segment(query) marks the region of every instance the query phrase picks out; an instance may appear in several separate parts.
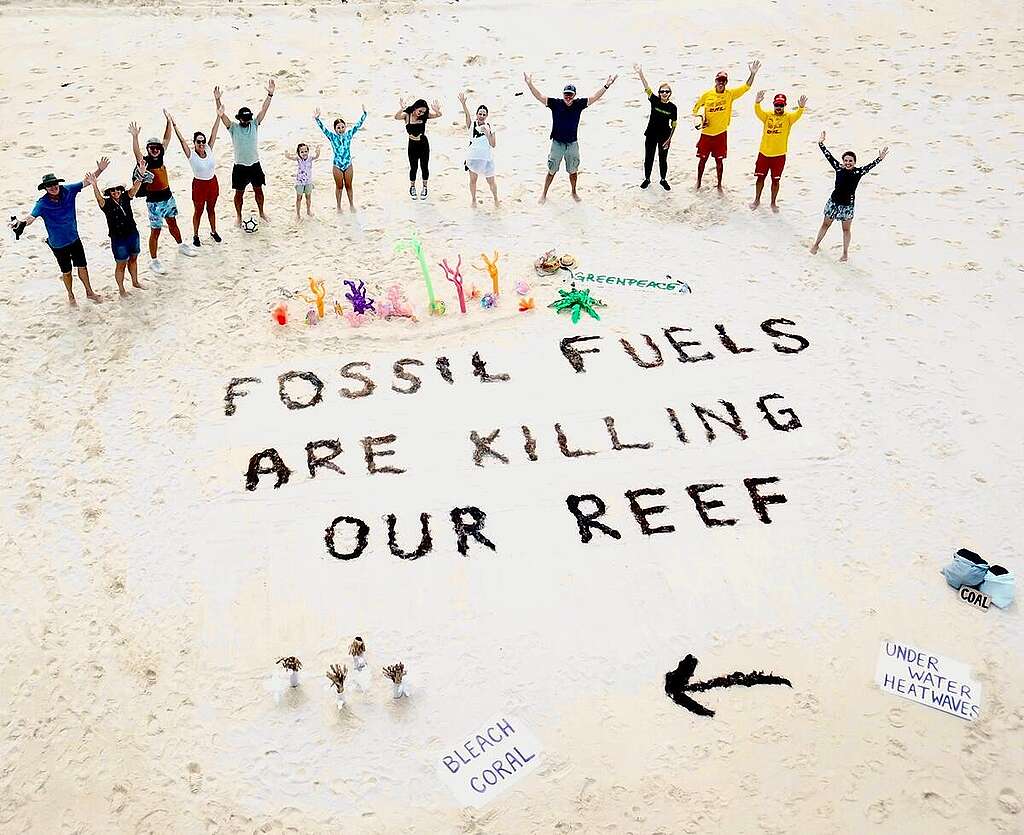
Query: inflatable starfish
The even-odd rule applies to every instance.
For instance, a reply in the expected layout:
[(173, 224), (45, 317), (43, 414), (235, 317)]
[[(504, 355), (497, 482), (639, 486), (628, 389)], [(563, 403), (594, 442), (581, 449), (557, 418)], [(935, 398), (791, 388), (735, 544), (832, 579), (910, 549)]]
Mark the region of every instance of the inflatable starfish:
[(594, 308), (598, 306), (606, 306), (603, 302), (591, 296), (589, 289), (579, 291), (573, 283), (569, 291), (558, 289), (560, 298), (548, 305), (559, 313), (566, 310), (571, 310), (571, 319), (574, 324), (578, 322), (583, 311), (596, 320), (601, 320)]

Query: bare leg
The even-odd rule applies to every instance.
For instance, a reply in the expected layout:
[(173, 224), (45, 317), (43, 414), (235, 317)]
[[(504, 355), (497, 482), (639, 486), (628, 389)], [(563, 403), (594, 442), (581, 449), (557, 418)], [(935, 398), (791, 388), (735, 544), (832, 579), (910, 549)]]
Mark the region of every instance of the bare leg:
[(475, 209), (477, 205), (477, 198), (476, 200), (478, 173), (471, 171), (469, 173), (469, 182), (471, 198), (471, 206)]
[(848, 250), (851, 238), (852, 223), (852, 219), (842, 221), (843, 241), (843, 253), (840, 260), (844, 262), (848, 260)]
[(297, 194), (295, 202), (295, 211), (297, 220), (301, 220), (300, 207), (301, 209), (302, 196), (301, 194)]
[(697, 179), (696, 188), (698, 191), (701, 187), (702, 180), (708, 157), (700, 157), (699, 159), (697, 171)]
[(257, 207), (261, 220), (265, 221), (269, 221), (269, 219), (264, 212), (264, 198), (263, 187), (254, 187), (254, 194)]
[(570, 173), (569, 177), (571, 188), (571, 195), (573, 199), (577, 202), (581, 202), (581, 199), (577, 193), (577, 183), (578, 173)]
[(144, 289), (144, 286), (139, 282), (137, 265), (138, 257), (137, 255), (132, 255), (127, 263), (127, 268), (131, 278), (131, 283), (134, 288), (140, 289)]
[(169, 231), (176, 243), (181, 244), (182, 240), (181, 234), (175, 217), (168, 217), (166, 220)]
[(199, 227), (203, 211), (202, 203), (195, 207), (193, 217), (193, 226), (194, 236), (198, 237)]
[(244, 190), (235, 190), (234, 199), (234, 205), (236, 213), (236, 227), (241, 225), (241, 216), (243, 201)]
[(161, 230), (150, 228), (149, 245), (150, 258), (155, 260), (157, 258), (158, 246), (158, 242)]
[(91, 286), (87, 267), (78, 267), (78, 273), (79, 279), (83, 285), (86, 291), (86, 297), (95, 303), (100, 303), (103, 301), (101, 297), (93, 291)]
[(305, 202), (306, 206), (307, 216), (312, 216), (313, 214), (311, 207), (311, 193), (305, 194)]
[(764, 185), (766, 176), (766, 175), (756, 175), (755, 198), (752, 204), (750, 204), (750, 208), (753, 210), (758, 208)]
[(816, 254), (819, 250), (819, 246), (825, 235), (832, 223), (832, 218), (825, 217), (823, 220), (816, 239), (810, 250), (811, 254)]
[(355, 212), (353, 197), (353, 189), (354, 165), (351, 163), (344, 173), (344, 185), (351, 212)]
[(543, 204), (546, 201), (548, 192), (550, 186), (553, 181), (555, 175), (549, 172), (546, 176), (542, 194), (541, 198), (539, 202)]
[(216, 233), (216, 226), (215, 203), (208, 203), (206, 209), (211, 231), (211, 233)]
[(124, 285), (126, 262), (120, 261), (115, 263), (115, 280), (120, 297), (124, 297), (128, 295)]
[(332, 166), (332, 170), (335, 186), (336, 206), (339, 213), (342, 209), (342, 197), (344, 186), (344, 173), (337, 168)]
[(717, 181), (717, 189), (719, 192), (723, 192), (722, 181), (724, 166), (722, 158), (715, 158)]
[(500, 206), (497, 191), (496, 180), (494, 176), (486, 178), (492, 194), (494, 201), (495, 208), (496, 207)]
[(776, 178), (772, 180), (771, 187), (771, 207), (772, 211), (777, 213), (779, 209), (777, 205), (777, 198), (780, 188), (781, 178)]
[(66, 289), (68, 297), (68, 302), (70, 306), (77, 306), (77, 302), (73, 293), (73, 281), (71, 272), (63, 273), (61, 277)]

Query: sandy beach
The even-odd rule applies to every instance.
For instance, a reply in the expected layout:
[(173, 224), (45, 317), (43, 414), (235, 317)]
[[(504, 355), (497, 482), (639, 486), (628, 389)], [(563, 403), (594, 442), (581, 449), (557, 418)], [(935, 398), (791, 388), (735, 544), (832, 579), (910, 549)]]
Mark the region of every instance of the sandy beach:
[[(0, 831), (44, 833), (943, 833), (1024, 831), (1024, 638), (1019, 603), (982, 612), (959, 600), (939, 571), (961, 547), (1020, 574), (1022, 305), (1021, 210), (1021, 12), (1004, 4), (914, 3), (522, 3), (355, 0), (346, 3), (0, 4), (0, 33), (7, 59), (0, 99), (0, 199), (8, 217), (30, 211), (46, 171), (75, 182), (106, 154), (103, 186), (131, 180), (131, 120), (160, 135), (166, 107), (187, 135), (211, 128), (217, 83), (228, 110), (259, 106), (271, 77), (277, 90), (259, 135), (270, 220), (251, 235), (232, 228), (230, 139), (216, 143), (223, 240), (186, 259), (161, 238), (165, 276), (138, 267), (145, 288), (118, 299), (104, 217), (87, 189), (78, 199), (79, 228), (101, 303), (69, 308), (40, 223), (0, 241), (1, 486)], [(979, 717), (967, 721), (883, 691), (874, 678), (883, 642), (896, 640), (967, 665), (982, 694)], [(445, 782), (442, 760), (502, 716), (528, 727), (536, 758), (518, 780), (465, 807)], [(755, 58), (762, 66), (752, 90), (735, 103), (722, 193), (696, 190), (691, 106), (722, 67), (740, 81)], [(579, 205), (561, 172), (540, 206), (552, 119), (522, 83), (524, 72), (553, 97), (570, 81), (586, 94), (619, 77), (581, 120)], [(752, 112), (756, 90), (809, 98), (791, 136), (777, 213), (750, 210), (761, 125)], [(809, 251), (835, 176), (816, 145), (823, 130), (834, 153), (854, 148), (863, 165), (887, 144), (889, 156), (860, 183), (849, 263), (836, 224), (815, 257)], [(670, 82), (681, 119), (669, 157), (670, 190), (639, 189), (648, 103), (631, 69), (639, 62), (651, 83)], [(489, 107), (502, 208), (469, 205), (460, 91)], [(313, 123), (313, 109), (354, 122), (364, 105), (369, 118), (352, 143), (357, 214), (335, 212), (329, 146)], [(693, 695), (716, 714), (699, 717), (667, 698), (664, 675), (692, 653), (698, 680), (757, 670), (787, 678), (792, 686), (729, 687)], [(394, 110), (419, 96), (443, 106), (431, 127), (430, 200), (409, 200), (405, 129)], [(418, 316), (353, 326), (330, 309), (360, 279), (377, 299), (397, 284)], [(578, 324), (546, 307), (570, 286), (565, 272), (538, 277), (533, 260), (549, 249), (576, 256), (578, 285), (605, 303)], [(490, 289), (480, 255), (500, 252), (501, 296), (491, 311), (471, 297), (464, 315), (438, 261), (462, 257), (466, 288)], [(350, 679), (341, 711), (324, 675), (358, 634), (367, 641), (367, 674)], [(325, 146), (314, 169), (313, 218), (294, 221), (296, 143)], [(165, 154), (186, 240), (191, 238), (190, 168), (175, 139)], [(417, 260), (394, 245), (417, 233), (447, 315), (430, 317)], [(326, 282), (328, 311), (315, 327), (303, 321), (310, 304), (280, 291), (307, 291), (310, 275)], [(410, 696), (396, 700), (380, 668), (404, 662)], [(299, 688), (273, 662), (291, 654), (303, 660)], [(527, 281), (535, 309), (519, 312), (515, 281)], [(578, 520), (597, 508), (611, 535)], [(291, 320), (280, 327), (269, 312), (284, 300)], [(145, 248), (146, 208), (134, 205)]]

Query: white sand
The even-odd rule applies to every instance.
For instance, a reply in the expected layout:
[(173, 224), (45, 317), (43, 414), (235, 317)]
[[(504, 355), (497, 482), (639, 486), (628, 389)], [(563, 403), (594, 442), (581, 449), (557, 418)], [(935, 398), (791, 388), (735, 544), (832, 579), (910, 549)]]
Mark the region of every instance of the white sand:
[[(75, 180), (103, 153), (114, 159), (106, 182), (128, 178), (131, 119), (157, 134), (166, 105), (188, 133), (211, 126), (213, 83), (224, 86), (227, 110), (259, 105), (267, 75), (279, 88), (261, 136), (273, 225), (248, 238), (230, 230), (229, 201), (219, 203), (226, 242), (191, 261), (165, 250), (170, 274), (117, 301), (103, 218), (87, 193), (78, 206), (94, 284), (108, 301), (69, 312), (39, 225), (1, 246), (0, 367), (3, 376), (0, 722), (0, 830), (15, 832), (1021, 832), (1024, 752), (1019, 606), (982, 614), (957, 601), (937, 570), (962, 545), (1020, 572), (1020, 249), (1013, 246), (1020, 194), (1020, 17), (1001, 3), (803, 8), (799, 3), (636, 4), (350, 3), (337, 9), (305, 4), (2, 8), (5, 78), (0, 97), (0, 196), (9, 213), (26, 211), (46, 170)], [(574, 326), (545, 309), (372, 325), (273, 326), (266, 312), (276, 289), (322, 275), (332, 295), (342, 277), (402, 281), (421, 314), (425, 303), (415, 263), (391, 246), (416, 224), (432, 260), (501, 249), (505, 278), (527, 277), (544, 304), (558, 281), (533, 282), (531, 260), (548, 246), (573, 251), (593, 273), (690, 281), (692, 296), (594, 287), (610, 303), (602, 322)], [(670, 157), (672, 192), (637, 190), (647, 108), (629, 68), (640, 60), (652, 84), (667, 78), (683, 113), (722, 65), (738, 80), (753, 56), (764, 63), (754, 88), (809, 95), (809, 112), (794, 129), (778, 215), (748, 211), (759, 129), (750, 93), (735, 106), (724, 197), (692, 191), (694, 133), (683, 124)], [(436, 758), (491, 716), (517, 713), (544, 743), (543, 767), (480, 811), (462, 811), (434, 773)], [(872, 682), (879, 641), (893, 637), (968, 663), (986, 690), (981, 718), (972, 724), (883, 693)], [(354, 120), (364, 102), (371, 116), (353, 144), (359, 219), (334, 214), (328, 156), (315, 166), (317, 220), (296, 227), (287, 148), (316, 140), (313, 107)], [(586, 95), (615, 71), (620, 80), (581, 122), (583, 205), (571, 204), (563, 176), (538, 208), (549, 118), (520, 82), (524, 70), (547, 92), (572, 79)], [(824, 128), (834, 151), (854, 147), (864, 163), (886, 142), (891, 156), (860, 187), (850, 264), (838, 265), (838, 227), (815, 259), (806, 252), (833, 180), (813, 141)], [(311, 482), (301, 468), (282, 490), (242, 491), (243, 462), (269, 437), (301, 465), (302, 445), (324, 431), (342, 439), (348, 477)], [(222, 389), (230, 376), (317, 367), (330, 379), (324, 411), (258, 421), (274, 403), (257, 390), (225, 419)], [(491, 105), (504, 210), (471, 212), (461, 164), (465, 137), (456, 92)], [(661, 676), (690, 651), (701, 659), (698, 678), (763, 667), (791, 678), (794, 688), (732, 689), (700, 697), (718, 716), (696, 718), (665, 698)], [(446, 117), (432, 126), (431, 203), (408, 202), (404, 130), (392, 118), (399, 95), (441, 98)], [(712, 363), (631, 369), (615, 343), (684, 326), (720, 355)], [(751, 435), (705, 443), (689, 411), (690, 446), (677, 445), (659, 408), (733, 400)], [(465, 435), (503, 425), (503, 442), (521, 421), (538, 426), (540, 461), (471, 467)], [(368, 640), (372, 687), (339, 715), (321, 676), (357, 632)], [(603, 494), (624, 538), (581, 545), (563, 501), (573, 491)], [(455, 505), (475, 502), (486, 509), (499, 550), (457, 555), (445, 515)], [(435, 552), (411, 564), (388, 555), (380, 515), (395, 511), (409, 543), (420, 509), (435, 514)], [(347, 509), (371, 523), (371, 548), (351, 563), (324, 558), (323, 525)], [(394, 360), (446, 355), (460, 379), (448, 389), (434, 373), (407, 402), (387, 390)], [(663, 485), (675, 534), (643, 538), (627, 513), (623, 490)], [(708, 530), (696, 518), (684, 486), (721, 480), (741, 522)], [(403, 477), (366, 475), (358, 439), (379, 430), (399, 433)], [(777, 473), (789, 499), (758, 524), (737, 480)], [(336, 397), (338, 365), (370, 360), (382, 390), (353, 406)], [(797, 356), (777, 355), (757, 325), (779, 315), (793, 319), (813, 346)], [(780, 391), (805, 424), (798, 433), (773, 433), (753, 408), (755, 398)], [(573, 332), (605, 337), (584, 375), (572, 375), (556, 343)], [(277, 656), (301, 657), (306, 682), (276, 702), (268, 684)], [(413, 698), (393, 703), (378, 667), (401, 658), (410, 670)], [(654, 441), (653, 450), (608, 453), (600, 416), (614, 414), (626, 438)], [(582, 462), (558, 457), (551, 426), (577, 427), (573, 439), (604, 451)], [(515, 379), (485, 390), (467, 377), (474, 349)], [(189, 230), (188, 166), (175, 143), (167, 153), (173, 184)], [(757, 353), (729, 357), (714, 339), (716, 322)], [(222, 189), (230, 182), (230, 142), (218, 144)], [(454, 308), (454, 294), (435, 269), (437, 290)]]

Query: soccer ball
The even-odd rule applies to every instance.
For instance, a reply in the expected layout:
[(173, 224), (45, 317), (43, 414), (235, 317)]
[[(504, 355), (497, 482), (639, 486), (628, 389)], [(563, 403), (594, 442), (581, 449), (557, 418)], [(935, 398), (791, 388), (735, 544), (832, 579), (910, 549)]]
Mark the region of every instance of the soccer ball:
[(255, 233), (258, 228), (258, 222), (256, 216), (251, 216), (242, 222), (241, 227), (244, 232), (249, 233)]

